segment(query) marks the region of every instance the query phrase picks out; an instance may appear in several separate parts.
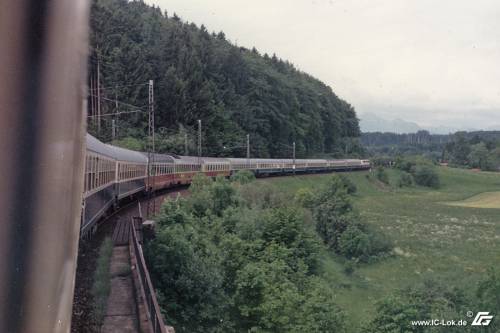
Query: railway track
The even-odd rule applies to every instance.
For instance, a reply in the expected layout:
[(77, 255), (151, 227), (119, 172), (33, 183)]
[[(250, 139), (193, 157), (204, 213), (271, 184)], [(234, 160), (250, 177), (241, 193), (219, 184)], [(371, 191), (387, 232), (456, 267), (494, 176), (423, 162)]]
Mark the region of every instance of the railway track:
[[(101, 222), (97, 231), (93, 237), (89, 239), (81, 239), (79, 246), (73, 305), (71, 332), (76, 333), (91, 333), (100, 332), (100, 328), (94, 317), (92, 292), (93, 279), (100, 248), (102, 243), (107, 237), (112, 238), (114, 230), (119, 223), (126, 221), (130, 221), (133, 217), (138, 215), (138, 201), (144, 206), (147, 198), (140, 198), (129, 202), (113, 212)], [(161, 192), (154, 198), (155, 202), (156, 212), (158, 212), (165, 197), (174, 197), (178, 194), (184, 195), (187, 194), (187, 187), (181, 187)]]

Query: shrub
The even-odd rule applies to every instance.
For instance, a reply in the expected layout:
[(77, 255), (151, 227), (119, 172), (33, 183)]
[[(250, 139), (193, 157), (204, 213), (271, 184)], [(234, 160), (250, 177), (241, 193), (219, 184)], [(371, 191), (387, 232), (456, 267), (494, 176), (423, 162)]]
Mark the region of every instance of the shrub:
[(398, 187), (405, 187), (412, 186), (414, 182), (413, 177), (410, 173), (406, 172), (403, 171), (398, 181)]
[(394, 167), (400, 170), (404, 171), (408, 173), (412, 172), (412, 170), (415, 166), (416, 165), (416, 161), (412, 159), (398, 157), (395, 162)]
[(191, 193), (196, 193), (211, 185), (213, 183), (212, 179), (206, 176), (202, 173), (197, 173), (193, 178), (191, 183), (189, 189)]
[(369, 228), (365, 223), (361, 222), (360, 216), (354, 210), (345, 185), (341, 177), (335, 176), (330, 179), (317, 193), (315, 197), (313, 212), (317, 233), (328, 247), (338, 253), (348, 258), (359, 258), (366, 261), (372, 256), (378, 255), (381, 253), (390, 251), (391, 247), (391, 243), (375, 231)]
[(231, 175), (230, 179), (234, 182), (237, 182), (242, 185), (250, 183), (254, 181), (255, 179), (255, 174), (248, 170), (241, 170)]
[(248, 207), (263, 209), (274, 207), (280, 207), (287, 206), (291, 200), (290, 196), (286, 193), (281, 191), (276, 191), (274, 187), (270, 183), (266, 182), (256, 182), (245, 185), (239, 188), (239, 193)]
[(314, 194), (311, 189), (306, 188), (302, 188), (296, 191), (294, 199), (300, 206), (307, 208), (312, 208), (314, 204), (315, 196), (314, 198)]
[(209, 187), (210, 196), (212, 205), (211, 206), (212, 212), (219, 216), (221, 216), (224, 210), (232, 206), (236, 206), (238, 199), (236, 195), (236, 191), (234, 187), (229, 183), (229, 181), (222, 177), (217, 177), (216, 181)]
[(341, 182), (342, 182), (348, 194), (354, 194), (357, 192), (357, 188), (353, 181), (349, 178), (344, 175), (340, 175)]
[(344, 273), (349, 276), (353, 274), (355, 270), (355, 264), (353, 260), (348, 260), (344, 265)]
[(346, 229), (341, 235), (339, 239), (339, 252), (344, 256), (348, 258), (357, 258), (366, 257), (370, 255), (371, 251), (370, 245), (370, 240), (367, 234), (354, 224), (350, 224)]
[(386, 171), (383, 167), (377, 167), (376, 171), (375, 172), (376, 178), (380, 181), (385, 184), (389, 184), (389, 179), (388, 175)]
[(426, 165), (417, 165), (415, 169), (414, 175), (415, 182), (419, 185), (434, 188), (438, 188), (440, 185), (440, 181), (439, 176), (434, 168), (430, 166)]
[(316, 209), (315, 217), (316, 223), (316, 230), (326, 245), (337, 252), (339, 251), (339, 240), (342, 234), (350, 224), (352, 224), (355, 219), (353, 214), (342, 214), (335, 208), (336, 204), (334, 203), (331, 203), (322, 205)]
[(437, 327), (431, 330), (423, 329), (416, 329), (410, 322), (424, 318), (432, 318), (438, 314), (445, 314), (451, 318), (462, 318), (471, 307), (467, 302), (465, 295), (462, 290), (445, 285), (443, 285), (431, 280), (425, 280), (423, 284), (414, 286), (400, 290), (394, 294), (387, 297), (376, 303), (375, 317), (363, 331), (375, 333), (390, 332), (434, 332), (438, 333), (467, 331), (463, 327), (455, 329), (452, 327)]

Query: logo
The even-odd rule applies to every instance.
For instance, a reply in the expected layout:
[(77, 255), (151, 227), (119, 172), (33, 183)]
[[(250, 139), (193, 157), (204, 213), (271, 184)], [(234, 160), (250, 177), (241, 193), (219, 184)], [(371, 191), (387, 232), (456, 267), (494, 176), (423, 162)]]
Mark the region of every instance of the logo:
[(493, 315), (489, 315), (491, 314), (488, 312), (478, 312), (474, 320), (471, 325), (472, 326), (488, 326), (493, 318)]

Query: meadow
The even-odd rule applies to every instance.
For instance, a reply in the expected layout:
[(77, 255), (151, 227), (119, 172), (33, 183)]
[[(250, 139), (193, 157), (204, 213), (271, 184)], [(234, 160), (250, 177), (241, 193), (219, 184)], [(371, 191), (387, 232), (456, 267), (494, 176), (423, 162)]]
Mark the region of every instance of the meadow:
[[(472, 292), (489, 267), (497, 265), (500, 261), (500, 173), (477, 172), (466, 170), (442, 167), (438, 169), (441, 182), (440, 189), (431, 189), (417, 186), (400, 188), (396, 186), (400, 173), (396, 170), (388, 170), (390, 184), (386, 185), (366, 176), (369, 172), (344, 173), (356, 184), (358, 190), (352, 199), (363, 220), (379, 229), (394, 242), (393, 255), (371, 263), (356, 265), (354, 273), (346, 274), (343, 259), (329, 252), (324, 253), (323, 277), (335, 288), (338, 304), (344, 308), (351, 331), (356, 333), (363, 323), (371, 319), (374, 312), (374, 303), (399, 289), (419, 283), (427, 279), (433, 279), (448, 285), (457, 286)], [(263, 180), (279, 190), (291, 194), (302, 188), (319, 188), (331, 174), (321, 174), (290, 177), (270, 178)]]

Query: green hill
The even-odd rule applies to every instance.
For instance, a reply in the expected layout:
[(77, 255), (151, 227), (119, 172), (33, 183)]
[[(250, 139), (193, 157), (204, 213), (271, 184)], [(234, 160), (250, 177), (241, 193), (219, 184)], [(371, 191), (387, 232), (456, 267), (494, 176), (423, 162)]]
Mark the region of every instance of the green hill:
[[(227, 40), (223, 32), (211, 33), (205, 27), (183, 21), (173, 13), (162, 13), (160, 9), (146, 5), (141, 1), (109, 0), (93, 1), (91, 16), (91, 53), (89, 67), (89, 78), (95, 79), (98, 59), (100, 64), (102, 114), (116, 112), (115, 98), (120, 101), (117, 108), (121, 113), (135, 110), (129, 104), (147, 109), (148, 99), (147, 81), (153, 79), (155, 83), (155, 97), (156, 123), (158, 130), (158, 146), (161, 151), (183, 152), (184, 146), (184, 133), (188, 134), (190, 151), (194, 154), (196, 142), (195, 135), (197, 118), (203, 120), (203, 154), (216, 155), (243, 155), (246, 150), (238, 148), (224, 150), (223, 146), (244, 146), (246, 133), (251, 133), (252, 156), (291, 156), (289, 146), (293, 140), (297, 142), (297, 156), (337, 156), (359, 150), (357, 139), (360, 133), (354, 108), (335, 94), (330, 87), (274, 55), (261, 54), (256, 50), (236, 46)], [(130, 113), (119, 116), (117, 120), (117, 136), (121, 139), (128, 137), (144, 138), (146, 131), (147, 119), (145, 114)], [(102, 117), (102, 127), (98, 137), (108, 142), (111, 138), (111, 117)], [(89, 130), (96, 135), (95, 122), (89, 122)]]

